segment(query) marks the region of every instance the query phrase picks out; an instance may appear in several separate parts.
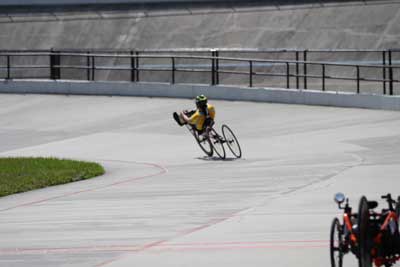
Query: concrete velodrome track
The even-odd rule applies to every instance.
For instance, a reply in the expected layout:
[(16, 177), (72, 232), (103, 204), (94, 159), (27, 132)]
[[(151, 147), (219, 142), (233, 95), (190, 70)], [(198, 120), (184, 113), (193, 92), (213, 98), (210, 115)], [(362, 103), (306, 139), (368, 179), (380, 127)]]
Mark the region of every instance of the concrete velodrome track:
[[(376, 198), (384, 193), (400, 194), (400, 112), (259, 103), (215, 101), (218, 123), (228, 123), (236, 132), (243, 148), (243, 159), (222, 161), (203, 157), (202, 152), (186, 130), (177, 126), (171, 119), (171, 113), (177, 109), (193, 107), (192, 101), (161, 98), (105, 97), (37, 95), (9, 95), (0, 96), (0, 156), (51, 156), (98, 161), (108, 170), (104, 176), (89, 180), (0, 198), (0, 266), (172, 266), (216, 266), (220, 267), (259, 266), (329, 266), (328, 245), (330, 224), (333, 217), (339, 213), (332, 199), (335, 192), (341, 191), (347, 194), (356, 210), (360, 195)], [(345, 266), (357, 266), (353, 256), (345, 257)]]

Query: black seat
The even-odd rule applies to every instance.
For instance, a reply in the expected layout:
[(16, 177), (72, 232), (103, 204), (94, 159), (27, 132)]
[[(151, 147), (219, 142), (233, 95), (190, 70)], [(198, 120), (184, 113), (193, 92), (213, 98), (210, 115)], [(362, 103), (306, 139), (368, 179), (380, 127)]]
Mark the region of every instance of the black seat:
[(373, 209), (377, 207), (378, 206), (378, 202), (376, 201), (368, 201), (368, 207), (369, 209)]

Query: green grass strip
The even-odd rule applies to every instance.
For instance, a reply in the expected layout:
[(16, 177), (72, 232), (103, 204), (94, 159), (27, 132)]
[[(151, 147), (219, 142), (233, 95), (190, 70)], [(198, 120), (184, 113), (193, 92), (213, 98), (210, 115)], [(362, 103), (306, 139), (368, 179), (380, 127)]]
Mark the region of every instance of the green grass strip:
[(30, 190), (82, 180), (91, 178), (105, 173), (104, 167), (96, 163), (62, 159), (52, 158), (31, 158), (25, 157), (23, 158), (0, 158), (0, 197), (12, 194), (29, 191)]

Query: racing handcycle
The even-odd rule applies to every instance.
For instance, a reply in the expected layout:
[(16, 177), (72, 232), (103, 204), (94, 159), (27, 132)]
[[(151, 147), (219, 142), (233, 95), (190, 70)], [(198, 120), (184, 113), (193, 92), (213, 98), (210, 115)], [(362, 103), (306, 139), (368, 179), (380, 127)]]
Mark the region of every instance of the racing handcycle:
[(380, 213), (374, 210), (379, 204), (375, 201), (368, 201), (366, 197), (362, 196), (359, 203), (358, 217), (359, 245), (359, 267), (371, 267), (373, 262), (378, 267), (382, 266), (389, 267), (396, 263), (400, 258), (400, 239), (399, 228), (400, 206), (400, 197), (398, 197), (396, 202), (392, 197), (391, 194), (381, 196), (388, 204), (388, 209), (382, 209)]
[(358, 248), (357, 225), (356, 227), (357, 219), (357, 214), (352, 212), (352, 208), (349, 204), (349, 199), (345, 197), (344, 193), (336, 193), (334, 199), (337, 204), (338, 204), (338, 208), (344, 211), (343, 213), (342, 224), (339, 219), (340, 218), (335, 217), (332, 222), (331, 226), (330, 235), (330, 258), (332, 267), (342, 267), (343, 263), (343, 256), (351, 251), (358, 259)]
[[(215, 152), (219, 158), (224, 159), (226, 158), (226, 152), (224, 146), (225, 143), (236, 159), (237, 158), (241, 158), (242, 154), (241, 148), (237, 138), (229, 126), (224, 123), (221, 128), (222, 135), (215, 130), (214, 123), (210, 123), (204, 131), (206, 133), (201, 135), (194, 125), (189, 124), (185, 124), (185, 125), (189, 131), (194, 137), (196, 141), (200, 147), (207, 156), (212, 157)], [(191, 113), (185, 110), (186, 114), (190, 114)]]
[(226, 158), (226, 152), (224, 146), (225, 143), (236, 158), (241, 158), (242, 154), (240, 145), (235, 135), (228, 125), (223, 124), (221, 128), (222, 135), (218, 134), (213, 125), (209, 126), (205, 130), (207, 134), (205, 136), (200, 134), (194, 126), (189, 124), (185, 124), (187, 128), (191, 133), (200, 147), (207, 156), (212, 157), (214, 152), (216, 153), (219, 158), (224, 159)]

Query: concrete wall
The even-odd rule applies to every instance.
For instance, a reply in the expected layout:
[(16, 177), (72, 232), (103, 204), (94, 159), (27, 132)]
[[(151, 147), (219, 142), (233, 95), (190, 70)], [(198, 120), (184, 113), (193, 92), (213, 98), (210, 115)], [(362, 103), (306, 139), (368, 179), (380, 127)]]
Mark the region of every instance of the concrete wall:
[(193, 8), (158, 10), (129, 9), (123, 10), (76, 11), (70, 12), (59, 10), (29, 14), (0, 13), (0, 49), (18, 49), (87, 48), (143, 49), (200, 47), (261, 48), (337, 49), (383, 49), (400, 47), (400, 1), (357, 1), (352, 3), (315, 3), (299, 5), (272, 6), (266, 5), (243, 7)]
[[(55, 0), (0, 0), (0, 6), (21, 6), (28, 5), (32, 6), (37, 5), (69, 5), (100, 4), (124, 4), (157, 3), (181, 2), (217, 2), (228, 1), (226, 0), (172, 0), (174, 1), (168, 0)], [(229, 0), (234, 1), (236, 0)]]
[[(0, 49), (48, 49), (52, 48), (105, 49), (129, 49), (192, 48), (284, 48), (307, 49), (387, 49), (400, 47), (400, 1), (363, 1), (330, 3), (309, 1), (309, 4), (274, 6), (267, 5), (209, 8), (211, 7), (158, 10), (129, 9), (123, 10), (76, 11), (48, 10), (40, 13), (0, 13)], [(223, 92), (215, 98), (239, 97), (243, 100), (342, 106), (391, 109), (398, 109), (398, 97), (327, 93), (307, 91), (302, 92), (286, 90), (243, 89), (222, 87), (192, 87), (176, 86), (172, 88), (185, 88), (182, 96), (189, 97), (187, 91), (191, 92), (197, 88), (205, 88), (213, 94)], [(107, 94), (108, 83), (72, 83), (66, 84), (59, 82), (35, 83), (29, 86), (29, 82), (6, 82), (1, 85), (3, 92), (39, 92), (58, 93), (89, 93), (98, 93)], [(120, 88), (117, 94), (149, 95), (161, 96), (157, 90), (161, 90), (164, 95), (172, 89), (165, 91), (161, 85), (153, 89), (145, 88), (139, 84), (120, 83), (112, 86)], [(0, 57), (0, 65), (4, 65), (5, 57)]]
[(281, 89), (255, 88), (247, 88), (220, 86), (182, 85), (174, 85), (150, 83), (100, 82), (82, 82), (60, 81), (7, 81), (0, 82), (0, 93), (20, 93), (25, 94), (29, 93), (48, 94), (70, 94), (103, 95), (135, 96), (156, 97), (192, 98), (200, 94), (205, 94), (212, 99), (244, 101), (269, 102), (295, 104), (320, 105), (327, 106), (348, 107), (393, 110), (400, 110), (400, 96), (365, 95), (361, 94), (325, 92), (306, 90), (301, 91), (297, 90)]

